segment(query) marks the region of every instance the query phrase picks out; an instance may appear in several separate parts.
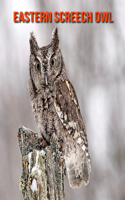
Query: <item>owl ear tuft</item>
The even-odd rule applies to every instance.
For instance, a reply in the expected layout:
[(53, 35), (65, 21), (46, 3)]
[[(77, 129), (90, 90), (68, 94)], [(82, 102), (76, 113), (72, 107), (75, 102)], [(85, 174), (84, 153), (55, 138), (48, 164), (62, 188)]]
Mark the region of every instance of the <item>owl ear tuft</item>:
[(37, 50), (38, 52), (39, 47), (36, 40), (35, 35), (32, 31), (30, 38), (29, 43), (30, 41), (30, 48), (31, 54), (36, 54)]
[(55, 27), (52, 32), (52, 46), (57, 49), (59, 44), (58, 30), (57, 27)]

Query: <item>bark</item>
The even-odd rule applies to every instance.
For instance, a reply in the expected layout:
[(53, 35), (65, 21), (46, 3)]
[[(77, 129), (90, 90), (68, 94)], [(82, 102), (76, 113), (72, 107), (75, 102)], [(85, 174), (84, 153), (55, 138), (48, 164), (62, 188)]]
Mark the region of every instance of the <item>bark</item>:
[(22, 190), (23, 198), (25, 200), (65, 200), (64, 187), (64, 181), (65, 171), (66, 173), (63, 151), (61, 150), (61, 146), (60, 144), (57, 140), (56, 136), (53, 137), (50, 142), (50, 146), (44, 147), (46, 148), (41, 148), (40, 141), (38, 137), (38, 134), (29, 129), (22, 126), (19, 129), (18, 136), (18, 140), (21, 153), (22, 157), (22, 172), (20, 178), (20, 189)]

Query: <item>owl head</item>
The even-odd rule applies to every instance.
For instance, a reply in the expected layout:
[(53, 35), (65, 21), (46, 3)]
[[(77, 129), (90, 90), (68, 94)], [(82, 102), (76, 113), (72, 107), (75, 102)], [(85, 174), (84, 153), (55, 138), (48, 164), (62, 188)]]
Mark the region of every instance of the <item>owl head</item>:
[(30, 84), (32, 84), (32, 89), (36, 92), (42, 89), (43, 88), (48, 88), (52, 86), (57, 81), (61, 79), (64, 80), (68, 77), (66, 77), (66, 72), (63, 60), (61, 51), (59, 45), (58, 29), (56, 28), (55, 28), (52, 33), (52, 39), (49, 45), (45, 46), (44, 46), (41, 48), (39, 47), (36, 39), (34, 34), (32, 33), (31, 32), (30, 43), (30, 60), (29, 64), (30, 80)]

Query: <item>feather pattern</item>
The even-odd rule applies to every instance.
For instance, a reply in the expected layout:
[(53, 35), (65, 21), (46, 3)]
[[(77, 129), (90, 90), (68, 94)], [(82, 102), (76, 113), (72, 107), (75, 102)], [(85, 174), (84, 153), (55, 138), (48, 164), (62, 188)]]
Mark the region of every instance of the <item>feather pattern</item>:
[(56, 93), (56, 97), (54, 103), (55, 108), (59, 118), (65, 130), (65, 137), (64, 141), (65, 145), (65, 158), (66, 166), (68, 174), (69, 181), (72, 188), (78, 187), (79, 188), (84, 181), (85, 186), (86, 185), (88, 184), (90, 175), (91, 167), (90, 158), (88, 150), (88, 144), (86, 131), (85, 126), (83, 122), (79, 107), (79, 105), (75, 91), (72, 85), (69, 80), (65, 80), (64, 82), (60, 82), (55, 85), (58, 89)]
[(58, 139), (63, 141), (63, 145), (65, 150), (65, 160), (70, 186), (73, 188), (79, 188), (83, 182), (86, 186), (89, 181), (90, 173), (91, 169), (90, 158), (88, 150), (88, 142), (87, 135), (84, 123), (81, 114), (80, 110), (79, 105), (75, 91), (72, 85), (68, 79), (66, 70), (61, 51), (59, 43), (58, 31), (56, 27), (52, 34), (52, 39), (49, 45), (39, 48), (38, 44), (34, 34), (31, 34), (30, 43), (30, 49), (29, 76), (29, 86), (30, 94), (34, 116), (35, 120), (37, 124), (41, 135), (45, 141), (49, 145), (52, 134), (54, 133), (57, 135)]

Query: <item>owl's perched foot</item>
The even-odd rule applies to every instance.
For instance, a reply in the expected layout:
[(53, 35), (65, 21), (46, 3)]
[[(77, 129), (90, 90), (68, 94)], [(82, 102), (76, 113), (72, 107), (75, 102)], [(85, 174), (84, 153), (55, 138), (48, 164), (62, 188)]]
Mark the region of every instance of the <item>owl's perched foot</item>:
[(43, 147), (49, 146), (49, 144), (41, 137), (39, 138), (40, 144), (40, 146)]

